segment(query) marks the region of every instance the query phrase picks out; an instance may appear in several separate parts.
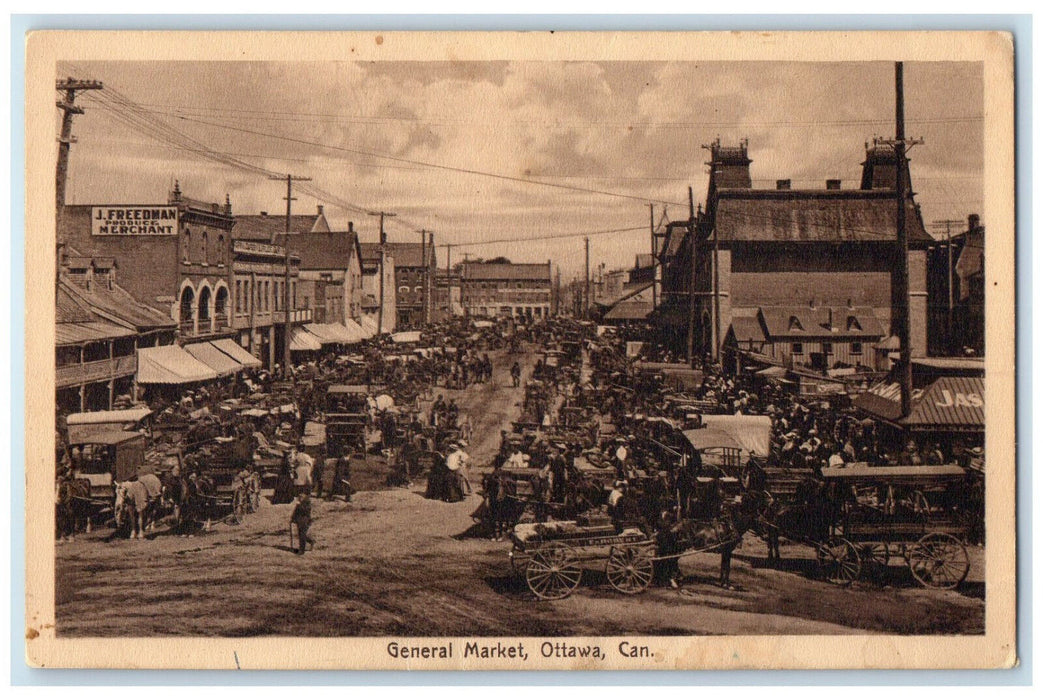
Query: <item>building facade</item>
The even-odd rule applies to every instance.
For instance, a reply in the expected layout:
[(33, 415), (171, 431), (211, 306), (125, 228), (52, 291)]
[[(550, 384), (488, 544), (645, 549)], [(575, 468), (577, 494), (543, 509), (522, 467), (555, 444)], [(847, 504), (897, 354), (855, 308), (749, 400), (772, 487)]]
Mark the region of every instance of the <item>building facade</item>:
[(387, 242), (384, 247), (394, 259), (394, 276), (397, 330), (408, 330), (417, 328), (430, 320), (437, 263), (437, 258), (433, 245), (426, 241), (422, 243), (402, 242)]
[[(868, 309), (887, 332), (884, 339), (892, 337), (892, 310), (901, 301), (894, 297), (898, 264), (895, 179), (896, 159), (892, 148), (880, 144), (868, 145), (859, 189), (842, 189), (840, 180), (828, 180), (824, 189), (792, 189), (788, 180), (778, 180), (775, 189), (753, 189), (746, 144), (728, 148), (717, 143), (711, 147), (711, 175), (705, 211), (700, 208), (693, 222), (675, 222), (669, 225), (661, 247), (663, 322), (675, 326), (675, 339), (684, 340), (691, 320), (696, 356), (717, 356), (730, 327), (737, 318), (756, 318), (761, 307), (824, 307)], [(911, 353), (922, 357), (927, 351), (926, 250), (933, 240), (925, 231), (918, 207), (910, 196), (905, 203), (909, 246), (908, 253)]]
[[(362, 292), (360, 306), (363, 317), (370, 319), (379, 329), (379, 333), (393, 333), (396, 329), (397, 313), (396, 263), (394, 254), (386, 247), (382, 247), (377, 243), (360, 243)], [(383, 284), (380, 282), (383, 275)]]
[(490, 263), (466, 262), (461, 265), (461, 303), (467, 316), (506, 316), (518, 318), (536, 319), (549, 317), (551, 313), (552, 289), (551, 261), (544, 263)]

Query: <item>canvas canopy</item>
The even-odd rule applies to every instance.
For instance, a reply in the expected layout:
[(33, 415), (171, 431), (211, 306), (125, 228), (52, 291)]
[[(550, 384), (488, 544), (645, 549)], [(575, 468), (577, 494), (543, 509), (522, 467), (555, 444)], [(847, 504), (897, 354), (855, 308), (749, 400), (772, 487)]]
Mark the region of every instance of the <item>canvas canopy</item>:
[(168, 345), (155, 347), (141, 348), (137, 350), (138, 363), (137, 380), (139, 384), (160, 384), (177, 385), (204, 381), (217, 378), (219, 373), (195, 358), (179, 346)]
[(730, 441), (709, 445), (702, 445), (706, 447), (737, 447), (747, 454), (765, 457), (770, 454), (771, 420), (768, 416), (722, 415), (705, 415), (701, 416), (704, 427), (683, 432), (696, 449), (702, 449), (697, 443), (701, 444), (710, 439)]
[(260, 368), (262, 365), (261, 361), (255, 357), (248, 351), (231, 339), (226, 338), (213, 341), (210, 343), (244, 367), (249, 368)]
[(153, 414), (147, 406), (138, 408), (112, 411), (100, 411), (72, 414), (66, 418), (67, 433), (70, 443), (75, 444), (87, 442), (94, 436), (117, 431), (131, 431), (137, 428), (140, 423)]
[(322, 344), (318, 338), (304, 329), (298, 328), (294, 328), (291, 334), (290, 349), (293, 351), (317, 351), (321, 350)]
[(421, 338), (421, 331), (403, 331), (392, 334), (392, 341), (397, 344), (414, 343), (420, 342)]
[(242, 365), (208, 342), (188, 344), (184, 348), (190, 355), (212, 369), (220, 376), (228, 376), (236, 373), (243, 369)]

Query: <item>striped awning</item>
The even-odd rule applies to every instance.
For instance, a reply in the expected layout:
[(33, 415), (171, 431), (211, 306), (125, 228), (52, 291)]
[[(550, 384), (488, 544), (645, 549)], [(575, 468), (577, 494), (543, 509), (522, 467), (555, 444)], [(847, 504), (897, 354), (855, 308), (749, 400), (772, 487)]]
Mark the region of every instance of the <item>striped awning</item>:
[(227, 376), (232, 375), (242, 370), (243, 366), (209, 342), (186, 344), (183, 349), (193, 357), (214, 370), (220, 376)]
[(213, 345), (244, 367), (251, 368), (261, 368), (262, 362), (241, 346), (232, 339), (225, 338), (211, 341)]
[(177, 385), (204, 381), (217, 378), (219, 374), (207, 365), (201, 362), (176, 344), (145, 348), (138, 348), (137, 353), (138, 361), (137, 380), (138, 384), (164, 384)]
[(302, 328), (294, 328), (291, 333), (290, 347), (291, 351), (320, 351), (322, 346), (322, 341), (314, 335)]

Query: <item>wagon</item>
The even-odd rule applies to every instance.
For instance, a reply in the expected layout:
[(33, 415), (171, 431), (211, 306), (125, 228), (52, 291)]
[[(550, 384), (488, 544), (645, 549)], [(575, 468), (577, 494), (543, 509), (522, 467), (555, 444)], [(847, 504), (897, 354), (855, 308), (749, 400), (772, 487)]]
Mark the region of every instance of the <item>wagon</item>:
[(199, 490), (196, 496), (200, 500), (197, 506), (206, 521), (219, 520), (238, 525), (244, 522), (247, 514), (256, 511), (260, 504), (261, 478), (254, 465), (235, 457), (234, 453), (242, 443), (231, 438), (216, 438), (188, 458), (193, 462), (193, 470), (209, 488)]
[(863, 569), (882, 570), (894, 559), (901, 560), (921, 586), (939, 589), (952, 589), (964, 581), (969, 571), (969, 557), (964, 542), (969, 528), (962, 496), (967, 488), (967, 471), (956, 465), (937, 466), (851, 467), (824, 469), (821, 475), (838, 503), (839, 517), (832, 529), (839, 545), (834, 554), (846, 575), (854, 581)]
[(145, 464), (146, 438), (142, 433), (119, 430), (111, 430), (79, 436), (70, 440), (70, 454), (73, 478), (85, 484), (85, 494), (74, 497), (82, 501), (89, 519), (106, 518), (112, 515), (116, 483), (129, 480), (137, 476)]
[(644, 591), (652, 581), (656, 550), (654, 540), (637, 528), (625, 528), (618, 532), (613, 525), (582, 526), (573, 521), (517, 525), (511, 535), (513, 547), (509, 555), (513, 567), (524, 574), (529, 589), (540, 601), (566, 598), (579, 586), (584, 568), (595, 565), (602, 566), (611, 587), (625, 594), (632, 595)]

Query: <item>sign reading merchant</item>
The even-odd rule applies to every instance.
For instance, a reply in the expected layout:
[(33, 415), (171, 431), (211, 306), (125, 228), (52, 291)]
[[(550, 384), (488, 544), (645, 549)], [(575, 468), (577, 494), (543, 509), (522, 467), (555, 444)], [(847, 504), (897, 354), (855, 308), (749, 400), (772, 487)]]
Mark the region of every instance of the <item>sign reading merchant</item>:
[(93, 236), (155, 236), (178, 235), (178, 212), (177, 207), (158, 205), (151, 206), (147, 205), (92, 206), (91, 226)]

